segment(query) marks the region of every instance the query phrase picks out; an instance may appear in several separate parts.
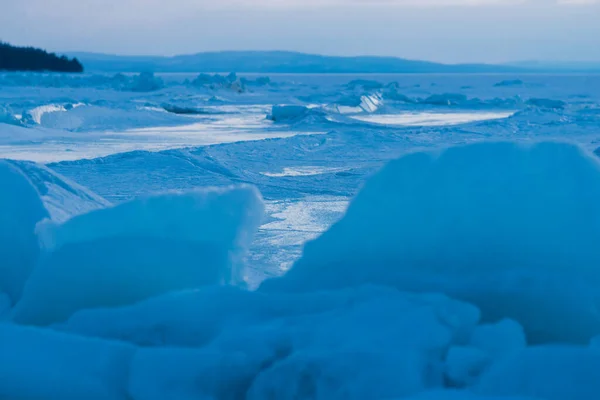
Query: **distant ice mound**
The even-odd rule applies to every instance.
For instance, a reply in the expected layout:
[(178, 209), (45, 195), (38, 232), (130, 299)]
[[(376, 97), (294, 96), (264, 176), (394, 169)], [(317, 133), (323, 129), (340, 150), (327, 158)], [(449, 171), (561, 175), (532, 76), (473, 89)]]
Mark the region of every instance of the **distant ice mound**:
[(590, 338), (600, 333), (600, 245), (600, 165), (597, 159), (573, 145), (549, 142), (526, 147), (511, 143), (491, 142), (451, 148), (438, 154), (418, 153), (408, 155), (390, 163), (367, 183), (350, 206), (345, 217), (321, 237), (307, 244), (303, 256), (284, 277), (264, 282), (260, 290), (275, 291), (305, 291), (355, 286), (367, 283), (390, 285), (409, 291), (437, 291), (477, 305), (488, 322), (510, 317), (523, 324), (529, 339), (534, 342), (561, 341), (587, 343)]
[(380, 82), (372, 80), (356, 79), (349, 82), (345, 85), (348, 89), (354, 90), (358, 89), (367, 90), (377, 90), (383, 88), (384, 85)]
[(511, 80), (503, 80), (494, 84), (494, 87), (519, 87), (524, 85), (523, 81), (519, 79), (515, 79)]
[(148, 92), (155, 91), (161, 89), (165, 87), (163, 80), (150, 72), (143, 72), (136, 76), (134, 76), (128, 89), (134, 92)]
[(106, 75), (82, 75), (66, 74), (44, 73), (13, 73), (0, 75), (0, 86), (15, 87), (35, 87), (58, 88), (86, 88), (109, 89), (124, 91), (143, 92), (148, 92), (158, 90), (165, 87), (164, 81), (152, 73), (147, 72), (129, 76), (119, 73), (112, 76)]
[(165, 103), (160, 106), (166, 111), (173, 114), (182, 115), (202, 115), (211, 114), (207, 110), (195, 107), (189, 106), (182, 106), (174, 104)]
[(239, 80), (244, 86), (255, 87), (273, 86), (277, 86), (277, 84), (271, 81), (271, 79), (267, 76), (260, 76), (253, 80), (248, 78), (243, 77)]
[(39, 237), (45, 251), (27, 283), (22, 297), (13, 311), (13, 320), (23, 324), (44, 325), (62, 321), (80, 309), (126, 305), (174, 290), (190, 289), (206, 285), (225, 283), (237, 284), (243, 281), (241, 266), (244, 253), (262, 218), (263, 207), (261, 198), (256, 189), (249, 187), (203, 190), (180, 194), (174, 193), (139, 199), (113, 207), (95, 211), (73, 218), (61, 225), (49, 222), (38, 225)]
[(317, 119), (324, 120), (327, 116), (352, 114), (373, 113), (377, 111), (383, 104), (383, 99), (378, 93), (372, 95), (350, 96), (344, 97), (336, 103), (319, 106), (289, 105), (274, 105), (271, 112), (266, 118), (276, 122), (289, 123), (295, 123), (309, 119)]
[(298, 105), (277, 105), (272, 107), (272, 111), (267, 117), (270, 121), (285, 123), (293, 123), (301, 121), (311, 116), (317, 117), (321, 117), (325, 115), (325, 112), (320, 108), (314, 108)]
[(12, 125), (18, 125), (16, 126), (22, 125), (22, 121), (17, 118), (10, 109), (0, 105), (0, 123)]
[(334, 104), (324, 107), (329, 111), (341, 114), (371, 113), (376, 112), (384, 103), (382, 95), (378, 93), (372, 93), (374, 94), (362, 95), (346, 95)]
[(218, 74), (211, 75), (203, 73), (197, 76), (191, 83), (192, 86), (199, 88), (205, 88), (213, 90), (218, 90), (225, 89), (240, 93), (244, 92), (246, 88), (245, 84), (248, 83), (248, 80), (240, 80), (234, 72), (226, 76)]
[(361, 101), (359, 106), (363, 111), (368, 113), (372, 113), (378, 110), (383, 103), (382, 97), (378, 94), (367, 96), (362, 96)]
[(426, 98), (421, 100), (421, 103), (429, 105), (447, 106), (460, 105), (467, 103), (468, 99), (466, 95), (458, 93), (445, 93), (443, 94), (438, 94), (432, 95)]
[(83, 104), (48, 104), (46, 105), (39, 106), (25, 112), (23, 116), (23, 121), (24, 123), (32, 125), (32, 124), (43, 125), (44, 119), (49, 116), (55, 113), (63, 113), (71, 110), (78, 107), (83, 106)]
[(547, 99), (543, 98), (530, 98), (526, 103), (527, 105), (539, 108), (546, 109), (553, 109), (551, 110), (562, 109), (566, 107), (566, 103), (560, 100)]
[(107, 102), (99, 101), (92, 104), (50, 104), (37, 107), (24, 113), (23, 123), (30, 126), (38, 125), (47, 128), (72, 131), (107, 130), (120, 130), (150, 126), (158, 124), (169, 124), (186, 122), (181, 116), (167, 112), (163, 108), (132, 105), (118, 107)]
[(4, 292), (9, 295), (13, 303), (19, 299), (25, 283), (36, 263), (39, 253), (38, 241), (35, 234), (36, 224), (49, 216), (38, 192), (29, 179), (17, 168), (5, 160), (0, 160), (0, 184), (2, 188), (0, 192), (0, 293)]

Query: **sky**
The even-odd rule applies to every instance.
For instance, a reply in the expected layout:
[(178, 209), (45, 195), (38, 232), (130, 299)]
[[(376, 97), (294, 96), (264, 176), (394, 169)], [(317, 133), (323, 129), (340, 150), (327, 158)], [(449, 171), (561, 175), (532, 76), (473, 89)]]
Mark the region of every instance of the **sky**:
[(495, 63), (526, 60), (555, 61), (600, 61), (600, 0), (0, 0), (0, 39), (18, 45), (32, 45), (59, 52), (84, 51), (129, 55), (171, 55), (224, 50), (285, 50), (332, 55), (379, 55), (453, 63), (478, 62)]

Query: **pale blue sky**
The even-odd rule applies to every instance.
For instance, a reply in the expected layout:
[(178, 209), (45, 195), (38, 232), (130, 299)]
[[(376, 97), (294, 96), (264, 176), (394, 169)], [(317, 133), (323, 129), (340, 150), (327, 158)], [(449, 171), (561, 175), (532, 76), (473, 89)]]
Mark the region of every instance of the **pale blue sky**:
[(519, 60), (600, 61), (600, 2), (592, 0), (306, 0), (0, 0), (0, 39), (22, 45), (35, 45), (58, 51), (89, 51), (122, 54), (149, 54), (168, 55), (219, 50), (289, 50), (336, 55), (386, 55), (446, 62), (501, 62)]

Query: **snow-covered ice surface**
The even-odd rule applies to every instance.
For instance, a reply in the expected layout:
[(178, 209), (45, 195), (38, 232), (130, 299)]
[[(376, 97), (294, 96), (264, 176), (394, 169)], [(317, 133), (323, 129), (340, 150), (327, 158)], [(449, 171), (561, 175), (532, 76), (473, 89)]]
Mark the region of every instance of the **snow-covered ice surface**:
[(600, 397), (598, 338), (600, 334), (600, 166), (594, 151), (600, 147), (600, 75), (334, 75), (218, 76), (190, 74), (92, 75), (0, 74), (0, 159), (0, 208), (0, 322), (0, 399), (243, 399), (586, 400)]

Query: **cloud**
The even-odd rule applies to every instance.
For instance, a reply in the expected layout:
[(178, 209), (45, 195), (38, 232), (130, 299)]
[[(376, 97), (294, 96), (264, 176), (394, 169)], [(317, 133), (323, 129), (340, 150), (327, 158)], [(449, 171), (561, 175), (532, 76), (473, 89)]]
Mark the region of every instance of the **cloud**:
[(597, 0), (558, 0), (558, 4), (561, 5), (592, 5), (599, 4), (600, 2)]
[(97, 13), (104, 14), (120, 12), (143, 11), (142, 13), (152, 13), (158, 10), (166, 16), (192, 11), (234, 9), (238, 8), (251, 9), (262, 8), (266, 9), (315, 8), (330, 8), (334, 7), (355, 8), (413, 8), (436, 7), (468, 7), (544, 5), (590, 5), (597, 4), (600, 0), (172, 0), (167, 3), (162, 0), (8, 0), (8, 6), (24, 9), (33, 14), (40, 12), (48, 12), (52, 15), (60, 13)]
[[(556, 5), (589, 5), (598, 4), (599, 0), (222, 0), (218, 1), (208, 0), (190, 1), (188, 2), (203, 7), (217, 8), (240, 7), (288, 8), (292, 7), (296, 8), (335, 7), (365, 7), (369, 8), (378, 7), (414, 8), (433, 7), (473, 7), (496, 6)], [(186, 2), (189, 0), (178, 0), (181, 2)]]

